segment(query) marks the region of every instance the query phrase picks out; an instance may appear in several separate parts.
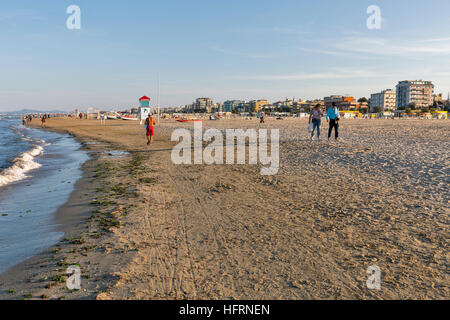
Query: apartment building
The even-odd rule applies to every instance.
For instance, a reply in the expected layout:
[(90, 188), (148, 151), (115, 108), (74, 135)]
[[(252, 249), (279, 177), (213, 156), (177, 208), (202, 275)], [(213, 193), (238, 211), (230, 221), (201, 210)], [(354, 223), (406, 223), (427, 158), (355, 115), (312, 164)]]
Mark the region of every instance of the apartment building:
[(197, 98), (195, 104), (194, 103), (194, 108), (195, 112), (211, 112), (211, 110), (213, 106), (213, 100), (210, 98)]
[(249, 102), (249, 106), (250, 110), (248, 111), (253, 112), (257, 112), (261, 110), (264, 106), (267, 106), (271, 104), (266, 100), (264, 99), (261, 100), (254, 100)]
[(396, 108), (396, 91), (395, 91), (391, 89), (388, 89), (384, 90), (379, 93), (371, 94), (371, 96), (369, 100), (370, 106), (370, 111), (373, 112), (378, 108), (381, 108), (382, 111), (391, 110), (395, 110)]
[(320, 104), (323, 108), (324, 104), (324, 100), (308, 100), (300, 103), (299, 107), (301, 112), (308, 112), (314, 107), (318, 104)]
[(327, 109), (332, 106), (333, 101), (336, 105), (340, 104), (344, 99), (345, 97), (341, 95), (331, 95), (333, 96), (326, 97), (324, 98), (324, 102), (325, 106)]
[(241, 105), (245, 103), (245, 101), (239, 100), (228, 100), (223, 103), (223, 107), (222, 111), (225, 112), (232, 112), (233, 110), (237, 110), (237, 108)]
[(414, 104), (416, 109), (420, 109), (428, 107), (433, 104), (433, 96), (434, 86), (431, 81), (416, 80), (412, 81), (405, 80), (407, 81), (400, 81), (396, 87), (396, 109), (404, 109), (410, 105), (410, 104)]
[(356, 102), (354, 97), (350, 96), (333, 95), (333, 96), (326, 97), (324, 98), (324, 102), (326, 109), (327, 109), (332, 106), (333, 102), (337, 104), (335, 105), (341, 110), (347, 110), (358, 109), (360, 105), (358, 102)]

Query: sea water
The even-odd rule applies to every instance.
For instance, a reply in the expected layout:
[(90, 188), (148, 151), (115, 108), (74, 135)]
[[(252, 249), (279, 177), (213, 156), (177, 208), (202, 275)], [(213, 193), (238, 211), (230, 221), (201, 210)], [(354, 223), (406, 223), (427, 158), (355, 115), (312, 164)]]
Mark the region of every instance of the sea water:
[(56, 222), (55, 215), (57, 209), (65, 203), (74, 189), (75, 184), (82, 176), (81, 165), (88, 160), (88, 153), (81, 149), (81, 144), (74, 138), (69, 135), (55, 133), (24, 127), (19, 119), (2, 119), (0, 123), (0, 273), (56, 244), (64, 235)]

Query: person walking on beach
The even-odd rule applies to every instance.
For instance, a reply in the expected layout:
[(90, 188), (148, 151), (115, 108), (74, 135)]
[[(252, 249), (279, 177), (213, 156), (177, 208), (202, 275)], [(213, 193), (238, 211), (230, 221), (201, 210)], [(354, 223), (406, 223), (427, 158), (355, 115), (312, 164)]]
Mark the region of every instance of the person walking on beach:
[(331, 135), (334, 127), (335, 133), (335, 140), (338, 140), (339, 136), (339, 121), (340, 119), (339, 110), (337, 107), (335, 102), (333, 102), (331, 107), (329, 108), (327, 112), (326, 119), (327, 123), (329, 120), (329, 124), (328, 141), (331, 137)]
[(154, 131), (154, 125), (156, 124), (156, 120), (153, 118), (151, 113), (150, 113), (147, 118), (145, 122), (146, 131), (146, 135), (147, 139), (148, 140), (147, 145), (151, 145), (153, 141)]
[(41, 127), (45, 127), (46, 120), (46, 116), (45, 113), (41, 119)]
[(260, 114), (260, 124), (264, 124), (265, 122), (265, 116), (264, 112), (261, 111)]
[(320, 104), (317, 104), (310, 113), (309, 124), (313, 123), (313, 129), (311, 135), (311, 142), (313, 139), (314, 135), (316, 128), (317, 130), (317, 137), (320, 142), (321, 128), (321, 120), (324, 115)]

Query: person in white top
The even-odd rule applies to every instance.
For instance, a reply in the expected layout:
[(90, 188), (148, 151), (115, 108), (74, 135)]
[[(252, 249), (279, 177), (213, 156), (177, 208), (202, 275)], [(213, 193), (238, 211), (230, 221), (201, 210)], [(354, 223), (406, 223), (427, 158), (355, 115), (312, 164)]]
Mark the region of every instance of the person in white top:
[(314, 134), (317, 128), (317, 136), (318, 140), (320, 140), (321, 128), (321, 121), (324, 115), (320, 104), (317, 104), (310, 113), (309, 124), (313, 123), (313, 129), (311, 135), (311, 140), (313, 140)]

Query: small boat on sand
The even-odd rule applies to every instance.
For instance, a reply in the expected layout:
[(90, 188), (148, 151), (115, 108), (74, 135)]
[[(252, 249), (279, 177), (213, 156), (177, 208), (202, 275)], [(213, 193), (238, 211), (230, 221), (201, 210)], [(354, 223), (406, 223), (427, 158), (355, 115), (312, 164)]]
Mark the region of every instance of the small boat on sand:
[(176, 121), (184, 123), (187, 122), (201, 122), (204, 120), (194, 119), (179, 119)]
[(139, 120), (137, 116), (133, 115), (125, 115), (121, 117), (122, 120), (126, 120), (137, 121)]
[(115, 112), (109, 112), (107, 113), (106, 114), (106, 118), (110, 120), (114, 120), (121, 119), (121, 115), (119, 113)]

